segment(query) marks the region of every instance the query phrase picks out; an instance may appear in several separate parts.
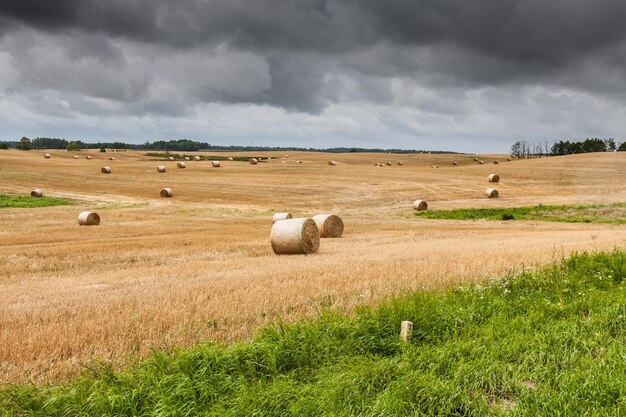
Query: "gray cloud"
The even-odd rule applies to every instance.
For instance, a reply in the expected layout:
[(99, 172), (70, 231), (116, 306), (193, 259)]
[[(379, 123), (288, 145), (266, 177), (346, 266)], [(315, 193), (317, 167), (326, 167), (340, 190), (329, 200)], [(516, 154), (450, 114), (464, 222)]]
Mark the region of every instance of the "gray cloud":
[[(301, 1), (277, 0), (58, 0), (8, 0), (0, 3), (0, 94), (29, 97), (24, 103), (37, 103), (31, 99), (46, 91), (68, 105), (48, 112), (73, 118), (78, 114), (187, 117), (205, 104), (262, 106), (327, 118), (330, 107), (353, 106), (371, 109), (380, 129), (404, 137), (412, 133), (429, 137), (429, 127), (418, 126), (400, 117), (415, 117), (453, 124), (475, 122), (476, 111), (494, 111), (483, 102), (488, 95), (489, 100), (516, 103), (509, 116), (499, 111), (500, 117), (514, 118), (519, 109), (528, 107), (537, 91), (560, 91), (565, 97), (573, 95), (586, 102), (610, 102), (618, 112), (626, 106), (626, 4), (621, 0), (474, 0), (305, 0)], [(543, 98), (551, 105), (563, 105), (571, 111), (581, 111), (568, 100)], [(547, 132), (540, 115), (555, 112), (536, 111), (538, 125)], [(54, 105), (44, 102), (36, 106), (41, 113)], [(345, 125), (337, 130), (337, 137), (347, 138)], [(505, 129), (492, 119), (491, 127)], [(462, 129), (448, 134), (462, 137)]]

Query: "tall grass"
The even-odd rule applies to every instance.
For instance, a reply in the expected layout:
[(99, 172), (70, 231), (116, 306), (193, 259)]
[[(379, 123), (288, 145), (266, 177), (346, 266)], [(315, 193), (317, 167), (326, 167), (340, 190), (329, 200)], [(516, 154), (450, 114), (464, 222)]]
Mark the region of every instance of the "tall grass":
[[(377, 308), (363, 308), (350, 317), (326, 311), (316, 320), (266, 329), (252, 342), (225, 347), (207, 345), (171, 354), (155, 353), (154, 357), (118, 374), (106, 366), (90, 367), (79, 381), (60, 387), (13, 386), (0, 391), (0, 407), (6, 415), (44, 415), (49, 416), (105, 415), (306, 416), (507, 415), (624, 415), (626, 411), (626, 362), (623, 355), (626, 338), (626, 252), (618, 251), (610, 253), (579, 254), (545, 269), (507, 276), (482, 284), (439, 292), (415, 292), (387, 302)], [(401, 320), (411, 320), (414, 324), (413, 343), (401, 344), (398, 335)]]
[(617, 203), (605, 205), (600, 204), (590, 205), (539, 205), (528, 207), (498, 208), (469, 208), (449, 210), (420, 211), (415, 213), (416, 216), (431, 219), (472, 220), (482, 219), (489, 220), (536, 220), (545, 221), (568, 222), (601, 223), (626, 224), (626, 203)]
[(18, 195), (12, 195), (0, 194), (0, 208), (32, 208), (63, 205), (70, 205), (73, 203), (62, 198), (44, 197), (40, 197), (36, 198), (28, 196)]

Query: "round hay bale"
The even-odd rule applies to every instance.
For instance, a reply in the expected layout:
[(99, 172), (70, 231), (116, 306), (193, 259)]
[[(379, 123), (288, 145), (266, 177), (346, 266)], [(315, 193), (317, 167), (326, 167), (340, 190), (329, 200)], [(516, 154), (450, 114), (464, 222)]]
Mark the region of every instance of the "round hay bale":
[(74, 155), (73, 157), (74, 159), (78, 159), (81, 158), (77, 155)]
[(398, 161), (397, 164), (397, 165), (402, 166), (403, 166), (403, 162), (402, 161)]
[(186, 161), (190, 161), (190, 159), (187, 155), (186, 157), (184, 157), (185, 162)]
[(45, 159), (49, 159), (51, 158), (51, 154), (47, 153), (45, 153), (44, 156)]
[(489, 187), (486, 191), (486, 194), (488, 198), (493, 199), (497, 199), (499, 195), (498, 191), (494, 189), (490, 188)]
[(507, 161), (511, 162), (509, 161), (513, 160), (511, 158), (507, 158)]
[(257, 165), (258, 161), (256, 158), (250, 158), (249, 160), (249, 164), (253, 165)]
[(186, 166), (185, 162), (178, 162), (177, 165), (177, 167), (182, 169), (186, 167)]
[(196, 161), (200, 161), (201, 159), (201, 157), (199, 156), (195, 156), (194, 159)]
[(163, 198), (167, 198), (172, 197), (172, 189), (170, 188), (162, 188), (160, 192), (160, 196)]
[(496, 165), (500, 163), (496, 160), (494, 160), (493, 163), (494, 164)]
[(342, 220), (339, 216), (331, 214), (319, 214), (312, 218), (315, 222), (320, 232), (320, 237), (325, 238), (337, 238), (342, 236), (344, 228), (344, 225)]
[(392, 163), (391, 162), (387, 162), (387, 166), (392, 166)]
[(288, 219), (275, 222), (271, 228), (270, 237), (271, 246), (275, 254), (308, 254), (317, 252), (319, 248), (320, 238), (320, 233), (315, 221), (311, 219), (301, 218), (295, 219)]
[(289, 158), (289, 155), (285, 155), (284, 158)]
[(488, 181), (491, 182), (498, 183), (500, 179), (499, 175), (495, 174), (490, 174), (488, 177)]
[(480, 161), (479, 160), (476, 156), (473, 160), (476, 162)]
[(297, 162), (298, 164), (302, 164), (304, 162), (302, 160), (298, 160)]
[(235, 159), (231, 156), (229, 156), (228, 159), (229, 161), (233, 161)]
[(453, 163), (454, 166), (457, 166), (458, 164), (455, 160)]
[(33, 189), (30, 194), (32, 198), (33, 197), (42, 197), (43, 195), (41, 189)]
[(113, 161), (116, 159), (113, 157), (109, 157), (108, 160)]
[(419, 199), (418, 199), (414, 201), (413, 206), (415, 210), (420, 211), (424, 211), (428, 209), (428, 205), (426, 201)]
[(433, 165), (432, 168), (438, 168), (438, 166), (437, 165)]
[(161, 173), (166, 172), (166, 167), (163, 165), (158, 165), (157, 167), (157, 171)]
[(88, 211), (84, 211), (80, 213), (78, 217), (78, 221), (79, 225), (84, 226), (90, 226), (99, 225), (100, 221), (100, 217), (97, 213)]
[(101, 173), (104, 174), (110, 174), (111, 172), (111, 168), (109, 166), (105, 166), (101, 168)]
[(172, 156), (168, 157), (169, 162), (170, 161), (174, 161), (174, 157), (170, 157)]
[(479, 163), (479, 164), (483, 165), (481, 164), (484, 164), (484, 161), (480, 160)]
[(221, 166), (220, 161), (212, 161), (211, 163), (213, 168), (219, 168)]
[(87, 155), (86, 158), (87, 160), (91, 160), (93, 158), (91, 156)]
[(336, 164), (336, 161), (332, 160), (331, 159), (328, 163), (328, 165), (333, 166), (337, 165)]
[(280, 213), (275, 213), (273, 216), (273, 223), (274, 223), (278, 221), (289, 219), (292, 219), (293, 217), (291, 213), (282, 212)]

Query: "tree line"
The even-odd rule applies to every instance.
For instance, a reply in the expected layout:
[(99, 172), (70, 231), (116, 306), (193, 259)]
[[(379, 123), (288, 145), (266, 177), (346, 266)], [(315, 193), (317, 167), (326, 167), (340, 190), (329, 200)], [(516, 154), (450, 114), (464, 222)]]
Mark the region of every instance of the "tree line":
[(562, 140), (551, 144), (549, 141), (538, 142), (518, 141), (513, 144), (511, 148), (511, 155), (520, 158), (533, 158), (547, 156), (553, 156), (574, 154), (596, 152), (603, 152), (626, 151), (626, 142), (622, 143), (618, 147), (618, 142), (613, 138), (599, 139), (601, 138), (586, 138), (588, 139), (576, 141)]

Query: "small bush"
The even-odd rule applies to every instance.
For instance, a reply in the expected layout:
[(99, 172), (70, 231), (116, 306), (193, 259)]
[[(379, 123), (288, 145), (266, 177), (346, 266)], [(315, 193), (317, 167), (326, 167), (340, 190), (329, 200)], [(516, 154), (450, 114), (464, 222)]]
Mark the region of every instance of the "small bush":
[(502, 216), (502, 220), (506, 220), (504, 221), (510, 220), (514, 220), (515, 218), (513, 214), (509, 213), (503, 213)]

